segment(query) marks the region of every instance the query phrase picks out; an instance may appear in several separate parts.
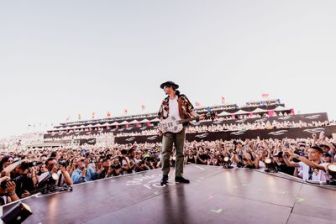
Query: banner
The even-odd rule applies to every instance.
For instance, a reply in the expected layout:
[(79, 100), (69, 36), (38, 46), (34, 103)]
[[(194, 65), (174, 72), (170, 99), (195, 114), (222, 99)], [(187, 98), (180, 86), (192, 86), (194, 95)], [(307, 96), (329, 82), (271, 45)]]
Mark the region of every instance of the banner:
[[(186, 140), (190, 142), (193, 141), (207, 141), (226, 140), (239, 139), (243, 140), (250, 139), (255, 139), (258, 137), (261, 139), (267, 139), (271, 138), (275, 139), (292, 138), (311, 138), (314, 133), (318, 134), (323, 131), (325, 132), (327, 137), (332, 137), (332, 134), (336, 133), (336, 126), (325, 126), (327, 127), (311, 128), (294, 128), (284, 129), (262, 130), (242, 130), (238, 131), (218, 132), (210, 132), (198, 133), (186, 134)], [(152, 135), (150, 136), (145, 136), (123, 137), (115, 137), (115, 143), (122, 144), (131, 144), (135, 142), (140, 143), (154, 143), (161, 142), (162, 138), (157, 135)]]

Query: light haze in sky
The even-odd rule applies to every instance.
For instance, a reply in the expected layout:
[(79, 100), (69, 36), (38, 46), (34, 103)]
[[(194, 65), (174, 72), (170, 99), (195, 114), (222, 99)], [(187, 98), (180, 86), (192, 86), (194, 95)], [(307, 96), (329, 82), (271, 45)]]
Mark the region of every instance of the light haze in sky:
[(28, 124), (44, 129), (50, 129), (51, 124), (63, 123), (69, 116), (71, 121), (76, 121), (80, 112), (84, 120), (91, 117), (93, 111), (99, 119), (105, 117), (108, 110), (114, 116), (121, 115), (126, 107), (129, 114), (140, 114), (142, 104), (146, 106), (146, 112), (156, 112), (164, 95), (159, 86), (163, 81), (172, 80), (180, 85), (181, 92), (185, 93), (193, 103), (197, 101), (206, 106), (220, 104), (223, 95), (228, 103), (236, 103), (240, 105), (251, 100), (261, 100), (261, 93), (269, 93), (271, 98), (280, 98), (287, 106), (303, 113), (328, 111), (330, 119), (335, 119), (336, 107), (334, 102), (336, 78), (336, 1), (296, 0), (281, 1), (223, 0), (173, 0), (167, 1), (151, 0), (95, 1), (77, 0), (39, 1), (35, 0), (21, 1), (0, 1), (0, 100), (1, 104), (0, 123), (0, 138), (29, 131)]

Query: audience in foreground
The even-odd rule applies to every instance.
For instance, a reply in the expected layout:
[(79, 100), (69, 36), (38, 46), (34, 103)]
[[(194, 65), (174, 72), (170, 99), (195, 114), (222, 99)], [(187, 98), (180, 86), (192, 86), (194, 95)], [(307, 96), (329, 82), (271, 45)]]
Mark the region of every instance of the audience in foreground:
[[(110, 177), (124, 175), (159, 168), (160, 164), (160, 153), (161, 147), (160, 143), (150, 144), (140, 144), (120, 145), (116, 144), (109, 147), (87, 146), (68, 148), (47, 149), (24, 151), (17, 151), (1, 153), (0, 158), (0, 168), (1, 172), (0, 185), (0, 201), (1, 205), (27, 197), (38, 192), (46, 193), (58, 190), (69, 189), (72, 185)], [(328, 165), (336, 161), (336, 151), (334, 139), (327, 139), (323, 132), (318, 136), (314, 134), (310, 139), (266, 139), (236, 140), (224, 141), (220, 140), (216, 141), (186, 142), (185, 147), (185, 164), (191, 163), (207, 165), (255, 169), (264, 169), (272, 165), (273, 170), (283, 172), (301, 178), (306, 181), (316, 181), (320, 183), (327, 183), (330, 177), (328, 171)], [(174, 155), (171, 161), (174, 165)]]

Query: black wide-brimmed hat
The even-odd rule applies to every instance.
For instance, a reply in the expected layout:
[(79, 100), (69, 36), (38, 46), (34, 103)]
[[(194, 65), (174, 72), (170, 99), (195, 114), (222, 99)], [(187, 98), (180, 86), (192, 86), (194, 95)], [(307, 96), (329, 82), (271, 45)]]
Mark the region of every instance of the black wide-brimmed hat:
[(163, 83), (160, 85), (161, 90), (162, 89), (164, 89), (166, 87), (173, 87), (173, 89), (178, 89), (179, 87), (180, 86), (172, 81), (167, 81)]

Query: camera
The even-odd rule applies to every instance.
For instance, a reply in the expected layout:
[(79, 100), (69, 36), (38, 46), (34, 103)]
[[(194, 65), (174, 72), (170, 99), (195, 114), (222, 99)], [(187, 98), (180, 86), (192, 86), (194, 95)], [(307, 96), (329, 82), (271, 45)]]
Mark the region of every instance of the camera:
[(9, 181), (5, 181), (1, 182), (1, 183), (0, 187), (4, 190), (8, 187), (6, 186), (8, 182)]
[(23, 162), (20, 167), (24, 170), (28, 169), (32, 167), (41, 165), (43, 164), (42, 162), (38, 162), (34, 161), (35, 162)]
[(146, 156), (146, 158), (145, 156), (143, 160), (146, 162), (155, 162), (155, 161), (154, 157), (150, 156)]
[(305, 154), (304, 150), (298, 148), (296, 149), (295, 149), (294, 153), (300, 155), (300, 156), (304, 156)]
[(111, 165), (111, 168), (114, 169), (120, 169), (121, 167), (121, 165), (119, 161), (118, 160), (114, 160)]
[(127, 155), (128, 154), (128, 150), (127, 149), (123, 149), (122, 151), (121, 149), (121, 154), (123, 155)]
[[(7, 180), (2, 182), (1, 181), (0, 187), (4, 190), (8, 189), (7, 188), (7, 183), (11, 180)], [(10, 181), (18, 182), (21, 178), (23, 176), (18, 176), (15, 178)]]
[(120, 169), (121, 167), (121, 165), (119, 164), (115, 164), (111, 165), (111, 168), (114, 169)]
[(64, 167), (67, 167), (69, 164), (70, 163), (66, 160), (61, 160), (57, 163), (60, 165)]

